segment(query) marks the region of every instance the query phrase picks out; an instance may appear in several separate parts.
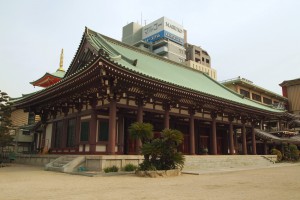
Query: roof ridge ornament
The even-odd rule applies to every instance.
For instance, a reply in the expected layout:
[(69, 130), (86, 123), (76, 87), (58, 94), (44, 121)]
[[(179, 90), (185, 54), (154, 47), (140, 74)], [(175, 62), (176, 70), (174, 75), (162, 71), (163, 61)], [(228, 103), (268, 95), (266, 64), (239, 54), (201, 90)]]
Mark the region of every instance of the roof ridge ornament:
[(64, 56), (63, 52), (63, 48), (62, 47), (60, 58), (59, 69), (56, 71), (60, 70), (58, 71), (64, 71), (62, 72), (66, 71), (63, 69), (63, 60)]

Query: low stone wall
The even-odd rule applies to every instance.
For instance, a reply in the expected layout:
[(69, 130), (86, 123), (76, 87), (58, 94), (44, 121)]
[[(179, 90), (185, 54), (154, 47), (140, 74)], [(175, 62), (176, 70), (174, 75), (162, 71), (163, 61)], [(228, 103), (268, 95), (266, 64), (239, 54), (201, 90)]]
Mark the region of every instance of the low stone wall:
[(53, 161), (59, 157), (61, 156), (59, 155), (48, 155), (30, 154), (18, 154), (17, 153), (15, 162), (20, 164), (24, 164), (40, 166), (44, 166), (49, 163)]
[(149, 171), (136, 171), (136, 175), (142, 177), (148, 177), (152, 178), (167, 177), (177, 176), (181, 175), (181, 170), (179, 169), (174, 169), (172, 170), (165, 170)]
[[(116, 166), (120, 169), (124, 167), (124, 166), (128, 164), (132, 164), (137, 166), (143, 161), (144, 157), (140, 155), (77, 155), (79, 156), (85, 156), (85, 161), (79, 166), (84, 166), (87, 170), (92, 171), (103, 171), (104, 168), (109, 167)], [(32, 155), (28, 154), (18, 154), (17, 153), (15, 162), (17, 163), (24, 164), (40, 166), (44, 166), (49, 163), (53, 161), (61, 156), (67, 156), (65, 155), (50, 154), (42, 155), (36, 154)]]
[(102, 155), (98, 156), (92, 155), (86, 155), (85, 167), (89, 170), (102, 171), (103, 171), (104, 168), (109, 167), (116, 166), (120, 169), (121, 169), (128, 164), (132, 164), (137, 166), (142, 162), (143, 162), (144, 157), (139, 155)]

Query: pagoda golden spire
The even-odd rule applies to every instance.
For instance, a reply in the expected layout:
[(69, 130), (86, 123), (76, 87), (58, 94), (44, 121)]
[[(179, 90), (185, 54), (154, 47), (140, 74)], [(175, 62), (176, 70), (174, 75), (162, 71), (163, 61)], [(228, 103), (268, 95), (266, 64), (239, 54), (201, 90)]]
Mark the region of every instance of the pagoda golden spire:
[(64, 71), (65, 71), (63, 68), (63, 55), (64, 57), (63, 52), (63, 48), (61, 51), (60, 60), (59, 69), (57, 70)]

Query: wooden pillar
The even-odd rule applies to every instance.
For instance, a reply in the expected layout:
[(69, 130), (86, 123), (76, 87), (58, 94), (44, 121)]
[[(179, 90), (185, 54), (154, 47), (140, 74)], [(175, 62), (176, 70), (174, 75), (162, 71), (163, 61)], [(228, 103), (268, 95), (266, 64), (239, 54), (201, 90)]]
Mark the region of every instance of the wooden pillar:
[(89, 144), (89, 151), (92, 155), (93, 154), (96, 152), (97, 132), (97, 118), (96, 107), (98, 102), (96, 98), (93, 98), (89, 100), (89, 104), (91, 105), (92, 109), (91, 116), (90, 127)]
[(211, 112), (211, 116), (212, 120), (211, 125), (212, 130), (211, 137), (211, 154), (213, 155), (217, 155), (217, 142), (216, 127), (216, 123), (217, 113), (215, 112)]
[(194, 124), (195, 118), (194, 120), (195, 110), (193, 109), (189, 109), (190, 118), (189, 119), (189, 125), (190, 141), (190, 153), (191, 155), (195, 155), (195, 129)]
[(96, 139), (97, 133), (96, 135), (97, 129), (97, 115), (94, 109), (92, 109), (90, 125), (90, 129), (89, 144), (89, 151), (92, 155), (93, 154), (96, 152)]
[(233, 130), (233, 122), (234, 118), (233, 116), (229, 116), (228, 119), (230, 123), (229, 124), (229, 150), (230, 150), (229, 154), (232, 155), (234, 154), (234, 145)]
[(164, 115), (164, 127), (165, 129), (169, 129), (170, 127), (170, 115), (169, 113), (170, 109), (170, 105), (168, 104), (164, 104), (163, 106), (164, 112), (165, 110)]
[[(138, 104), (137, 115), (137, 122), (142, 123), (143, 123), (143, 103), (142, 101), (144, 100), (140, 99), (139, 99), (138, 103), (136, 104)], [(136, 153), (139, 154), (140, 152), (141, 146), (142, 148), (142, 143), (140, 139), (137, 139), (136, 142)]]
[(255, 122), (252, 122), (252, 129), (251, 127), (252, 133), (251, 131), (252, 134), (252, 138), (251, 136), (252, 142), (252, 154), (255, 155), (257, 154), (256, 147), (256, 142), (255, 127)]
[(79, 151), (80, 137), (81, 137), (80, 134), (81, 118), (82, 117), (78, 116), (76, 118), (76, 122), (75, 137), (75, 146), (77, 147), (77, 151)]
[(242, 153), (243, 155), (247, 155), (247, 148), (246, 133), (246, 125), (245, 127), (246, 120), (244, 119), (242, 119), (242, 134), (241, 132), (242, 136)]
[(264, 140), (264, 144), (263, 142), (264, 146), (264, 155), (268, 155), (267, 141), (268, 140)]
[(108, 146), (107, 153), (113, 155), (115, 154), (115, 150), (116, 136), (116, 101), (115, 99), (111, 99), (110, 101), (109, 110), (109, 133)]
[(118, 150), (119, 154), (124, 154), (124, 116), (122, 115), (118, 115), (118, 137), (119, 135), (118, 140)]

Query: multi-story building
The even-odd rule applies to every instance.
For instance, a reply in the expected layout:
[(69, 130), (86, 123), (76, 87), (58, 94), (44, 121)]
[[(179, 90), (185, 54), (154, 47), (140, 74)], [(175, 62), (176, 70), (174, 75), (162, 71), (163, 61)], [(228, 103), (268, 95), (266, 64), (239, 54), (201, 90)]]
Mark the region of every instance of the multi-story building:
[(143, 50), (154, 53), (168, 59), (185, 65), (194, 69), (202, 72), (206, 74), (212, 78), (216, 80), (217, 79), (216, 70), (211, 68), (211, 59), (208, 53), (200, 47), (187, 43), (187, 31), (179, 24), (165, 17), (163, 17), (147, 25), (143, 26), (137, 23), (133, 22), (123, 27), (123, 31), (122, 42), (130, 45), (135, 46)]
[(181, 25), (165, 17), (162, 17), (144, 26), (133, 22), (123, 27), (122, 42), (138, 47), (142, 49), (156, 54), (173, 61), (181, 63), (184, 63), (186, 59), (186, 56), (184, 44), (186, 43), (186, 32)]
[(296, 79), (283, 81), (280, 85), (282, 88), (282, 95), (288, 99), (288, 109), (291, 113), (300, 115), (300, 78)]
[(215, 80), (217, 79), (217, 74), (216, 70), (211, 68), (211, 59), (207, 51), (203, 50), (201, 47), (193, 45), (187, 43), (185, 46), (186, 46), (186, 60), (185, 64), (190, 67), (203, 72)]
[(253, 82), (244, 78), (239, 77), (228, 80), (222, 81), (221, 83), (230, 89), (244, 96), (244, 97), (252, 100), (259, 103), (272, 106), (278, 108), (285, 108), (287, 104), (288, 100), (286, 97), (270, 91), (254, 84)]

